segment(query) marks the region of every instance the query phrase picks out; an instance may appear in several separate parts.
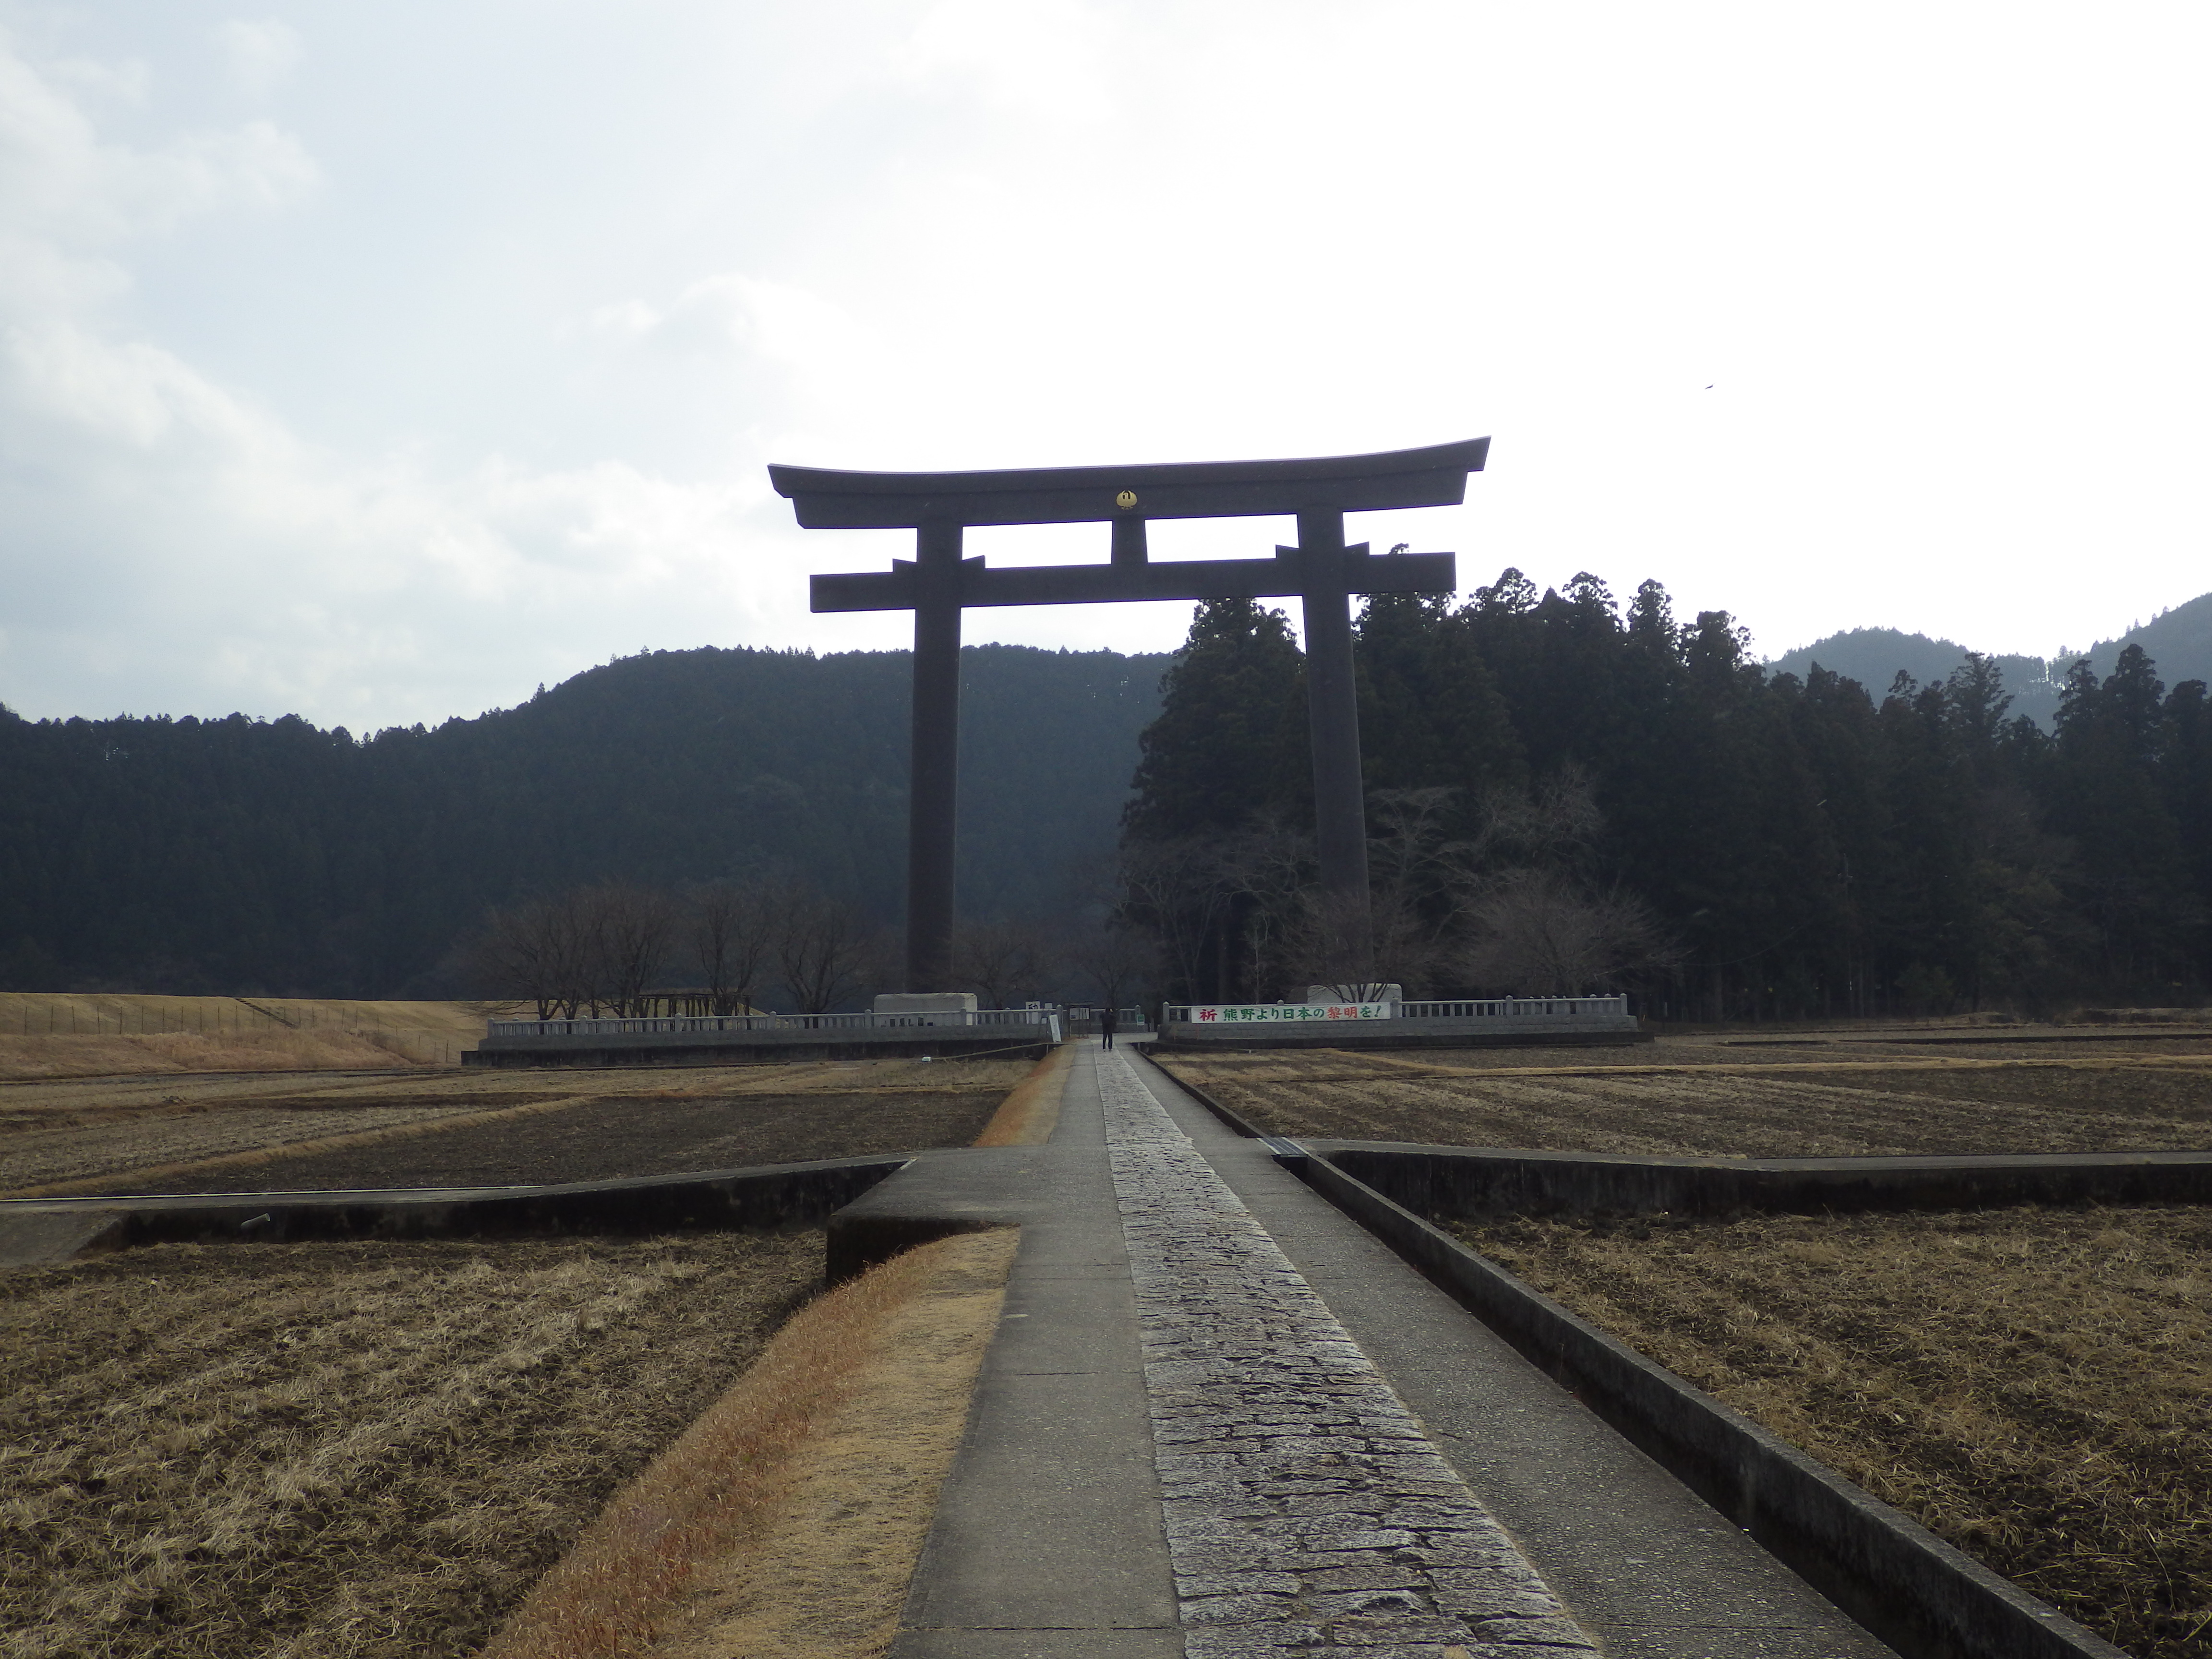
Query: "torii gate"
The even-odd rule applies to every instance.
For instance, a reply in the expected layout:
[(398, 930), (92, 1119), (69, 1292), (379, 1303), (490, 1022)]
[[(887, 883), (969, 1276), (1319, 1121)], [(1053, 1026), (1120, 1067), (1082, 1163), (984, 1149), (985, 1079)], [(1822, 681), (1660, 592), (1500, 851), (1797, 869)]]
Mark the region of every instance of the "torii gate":
[[(805, 528), (914, 528), (917, 558), (894, 561), (891, 572), (813, 576), (810, 606), (815, 613), (910, 609), (915, 615), (905, 978), (909, 991), (943, 990), (949, 978), (954, 910), (959, 651), (963, 607), (1293, 596), (1302, 599), (1320, 874), (1324, 894), (1361, 900), (1368, 890), (1364, 808), (1348, 602), (1351, 593), (1451, 592), (1457, 584), (1451, 552), (1376, 556), (1344, 542), (1345, 513), (1461, 504), (1468, 475), (1484, 466), (1487, 439), (1373, 455), (1243, 462), (963, 472), (872, 473), (770, 465), (771, 480)], [(1149, 562), (1146, 526), (1152, 519), (1295, 515), (1298, 543), (1264, 559)], [(993, 569), (962, 553), (964, 527), (1105, 520), (1113, 526), (1108, 564)]]

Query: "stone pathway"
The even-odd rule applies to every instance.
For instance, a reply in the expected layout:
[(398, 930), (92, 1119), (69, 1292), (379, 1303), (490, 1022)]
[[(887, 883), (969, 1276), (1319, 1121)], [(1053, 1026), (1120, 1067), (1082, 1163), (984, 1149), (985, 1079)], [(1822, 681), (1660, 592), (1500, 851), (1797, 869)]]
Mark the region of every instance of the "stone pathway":
[(1425, 1439), (1418, 1423), (1273, 1241), (1116, 1053), (1096, 1054), (1111, 1170), (1133, 1272), (1165, 1522), (1189, 1659), (1564, 1659), (1595, 1651), (1509, 1537)]

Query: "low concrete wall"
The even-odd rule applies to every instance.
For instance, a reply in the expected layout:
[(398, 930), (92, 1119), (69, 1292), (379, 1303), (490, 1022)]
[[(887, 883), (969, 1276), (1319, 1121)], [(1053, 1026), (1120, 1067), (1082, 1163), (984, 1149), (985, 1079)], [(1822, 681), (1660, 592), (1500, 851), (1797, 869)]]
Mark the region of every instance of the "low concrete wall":
[(2212, 1202), (2212, 1152), (1755, 1159), (1640, 1157), (1310, 1139), (1300, 1144), (1411, 1211), (1431, 1216), (1570, 1212), (1652, 1212), (1711, 1215), (1748, 1210), (1814, 1213), (1895, 1210), (1978, 1208), (2029, 1203), (2061, 1205)]
[(1405, 1018), (1205, 1025), (1181, 1021), (1163, 1024), (1152, 1046), (1164, 1050), (1228, 1048), (1457, 1048), (1497, 1047), (1576, 1047), (1613, 1046), (1651, 1042), (1654, 1038), (1631, 1016), (1564, 1019), (1533, 1018)]
[(829, 1060), (980, 1056), (1041, 1058), (1054, 1045), (1041, 1028), (1034, 1037), (1011, 1028), (913, 1027), (882, 1030), (757, 1032), (728, 1034), (649, 1033), (622, 1036), (489, 1036), (460, 1056), (463, 1066), (513, 1067), (693, 1066)]
[(2119, 1650), (1808, 1457), (1574, 1315), (1322, 1157), (1290, 1157), (1284, 1162), (1689, 1485), (1878, 1636), (1912, 1659), (2127, 1659)]
[(900, 1171), (830, 1218), (825, 1250), (825, 1275), (832, 1285), (904, 1251), (948, 1236), (1003, 1226), (1018, 1226), (1035, 1217), (1042, 1200), (1036, 1182), (1024, 1177), (1055, 1155), (1042, 1146), (962, 1148), (918, 1155)]
[(770, 1231), (818, 1224), (904, 1167), (912, 1155), (893, 1155), (592, 1182), (518, 1187), (143, 1196), (0, 1201), (0, 1237), (52, 1241), (53, 1250), (39, 1259), (163, 1242), (226, 1240), (252, 1242), (342, 1238), (416, 1238), (537, 1234), (630, 1234), (707, 1230)]

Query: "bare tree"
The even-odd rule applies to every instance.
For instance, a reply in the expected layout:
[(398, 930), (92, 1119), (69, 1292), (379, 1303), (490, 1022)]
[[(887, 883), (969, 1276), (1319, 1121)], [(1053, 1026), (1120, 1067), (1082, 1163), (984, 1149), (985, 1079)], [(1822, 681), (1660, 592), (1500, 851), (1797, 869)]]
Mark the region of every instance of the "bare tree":
[(1561, 766), (1531, 791), (1516, 787), (1497, 788), (1480, 797), (1480, 827), (1472, 849), (1475, 862), (1493, 864), (1510, 860), (1516, 866), (1570, 870), (1586, 869), (1605, 826), (1589, 775), (1571, 761)]
[(1136, 842), (1124, 850), (1121, 863), (1123, 917), (1153, 934), (1170, 976), (1191, 994), (1203, 996), (1199, 982), (1206, 938), (1227, 911), (1236, 894), (1233, 885), (1224, 879), (1215, 848), (1200, 837)]
[(1468, 908), (1472, 936), (1462, 957), (1465, 974), (1477, 985), (1507, 994), (1577, 994), (1613, 983), (1628, 972), (1672, 966), (1680, 959), (1642, 901), (1625, 893), (1588, 895), (1557, 872), (1524, 869), (1501, 877)]
[(789, 890), (781, 898), (775, 946), (776, 961), (782, 979), (801, 1013), (829, 1012), (858, 992), (877, 965), (880, 953), (878, 932), (857, 907), (809, 890)]
[(1450, 975), (1455, 944), (1465, 926), (1468, 897), (1480, 888), (1485, 848), (1481, 841), (1455, 838), (1448, 834), (1449, 814), (1456, 790), (1432, 788), (1375, 791), (1370, 810), (1378, 831), (1370, 838), (1371, 902), (1370, 932), (1374, 942), (1376, 981), (1402, 984), (1418, 996), (1432, 989), (1435, 980)]
[(587, 991), (588, 971), (584, 930), (580, 929), (572, 895), (538, 898), (489, 915), (470, 952), (477, 972), (495, 990), (532, 1002), (540, 1021), (561, 1013), (572, 1018)]
[(714, 1014), (730, 1015), (748, 1012), (774, 957), (780, 928), (779, 908), (772, 890), (757, 886), (741, 887), (719, 881), (695, 890), (689, 901), (688, 934), (692, 959), (701, 973)]
[(1036, 994), (1053, 971), (1054, 953), (1046, 932), (1034, 923), (1018, 919), (965, 925), (955, 935), (952, 959), (954, 981), (977, 993), (985, 1007), (1013, 1007), (1017, 998)]
[(645, 1012), (645, 994), (659, 976), (673, 936), (674, 908), (665, 894), (630, 883), (616, 880), (583, 890), (571, 897), (587, 952), (590, 981), (588, 994), (595, 1008), (604, 1001), (617, 1018)]
[(1286, 960), (1299, 984), (1328, 986), (1332, 995), (1345, 1001), (1369, 1001), (1381, 996), (1384, 982), (1362, 978), (1377, 955), (1372, 929), (1375, 907), (1370, 895), (1334, 893), (1314, 887), (1302, 893), (1286, 935)]
[(1243, 955), (1246, 981), (1257, 995), (1263, 987), (1281, 983), (1303, 971), (1302, 951), (1305, 915), (1318, 865), (1313, 838), (1270, 817), (1255, 818), (1243, 831), (1220, 842), (1212, 853), (1216, 877), (1231, 896), (1230, 915)]
[(1119, 1009), (1147, 982), (1159, 957), (1156, 946), (1139, 929), (1111, 919), (1089, 933), (1079, 933), (1067, 953), (1068, 965), (1103, 1005)]
[(1376, 1001), (1390, 984), (1404, 985), (1420, 996), (1439, 975), (1448, 975), (1468, 893), (1478, 883), (1481, 844), (1448, 836), (1448, 811), (1455, 792), (1443, 788), (1374, 792), (1369, 811), (1377, 831), (1369, 838), (1370, 890), (1364, 896), (1324, 893), (1306, 879), (1275, 903), (1285, 982), (1323, 986), (1343, 1000)]

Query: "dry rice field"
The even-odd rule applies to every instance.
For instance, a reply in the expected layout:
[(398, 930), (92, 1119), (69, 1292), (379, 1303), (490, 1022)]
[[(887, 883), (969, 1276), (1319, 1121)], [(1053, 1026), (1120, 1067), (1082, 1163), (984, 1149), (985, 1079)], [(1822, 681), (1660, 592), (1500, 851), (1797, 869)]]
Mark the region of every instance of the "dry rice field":
[(1942, 1049), (1870, 1042), (1741, 1044), (1692, 1038), (1592, 1053), (1516, 1049), (1389, 1054), (1327, 1051), (1158, 1055), (1164, 1066), (1270, 1133), (1287, 1136), (1650, 1155), (1826, 1156), (2212, 1148), (2212, 1032), (2199, 1039), (2162, 1042), (1994, 1043)]
[[(976, 1262), (898, 1262), (817, 1302), (752, 1370), (771, 1335), (820, 1283), (821, 1233), (792, 1235), (159, 1247), (0, 1274), (0, 1650), (29, 1659), (378, 1659), (475, 1653), (496, 1633), (503, 1655), (611, 1654), (742, 1628), (746, 1650), (823, 1658), (880, 1649), (964, 1418), (967, 1387), (993, 1322), (1012, 1237), (948, 1244)], [(1024, 1060), (837, 1062), (693, 1071), (52, 1080), (0, 1085), (0, 1180), (104, 1191), (228, 1189), (570, 1179), (951, 1145), (1034, 1128), (993, 1115), (1036, 1066)]]
[(28, 1658), (395, 1659), (473, 1652), (623, 1484), (731, 1384), (820, 1275), (821, 1238), (807, 1233), (599, 1240), (160, 1247), (0, 1277), (0, 1651)]
[(1725, 1222), (1507, 1218), (1448, 1224), (1471, 1246), (2142, 1659), (2203, 1655), (2212, 1607), (2212, 1212), (2188, 1206), (1820, 1218), (1766, 1216)]
[[(2204, 1654), (2212, 1619), (2212, 1209), (2149, 1207), (1832, 1217), (1459, 1218), (1444, 1224), (1524, 1279), (2143, 1659)], [(1875, 1038), (1679, 1039), (1601, 1054), (1533, 1051), (1167, 1055), (1166, 1066), (1269, 1132), (1295, 1136), (1648, 1155), (1827, 1156), (2212, 1148), (2212, 1033), (2155, 1041), (2116, 1032), (2093, 1042), (1889, 1043)]]
[(370, 1076), (320, 1073), (0, 1081), (0, 1198), (111, 1193), (295, 1190), (554, 1182), (863, 1155), (969, 1143), (1033, 1063), (1018, 1059), (927, 1062), (896, 1060), (617, 1072), (426, 1072)]

